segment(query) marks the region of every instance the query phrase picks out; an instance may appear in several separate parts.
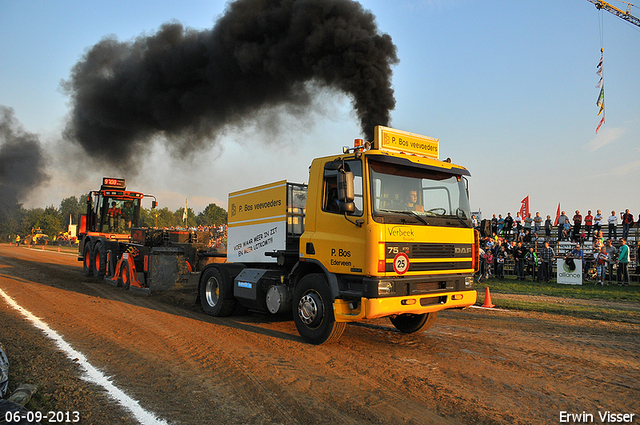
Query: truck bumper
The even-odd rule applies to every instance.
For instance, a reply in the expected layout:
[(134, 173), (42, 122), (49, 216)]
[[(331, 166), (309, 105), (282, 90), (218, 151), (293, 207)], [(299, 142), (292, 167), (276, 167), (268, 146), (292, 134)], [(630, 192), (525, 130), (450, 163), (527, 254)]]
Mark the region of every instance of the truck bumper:
[(350, 307), (351, 301), (337, 299), (333, 302), (335, 321), (340, 322), (349, 322), (384, 317), (401, 314), (424, 314), (454, 308), (466, 308), (476, 303), (477, 295), (475, 290), (444, 292), (435, 294), (378, 298), (362, 298), (354, 310)]

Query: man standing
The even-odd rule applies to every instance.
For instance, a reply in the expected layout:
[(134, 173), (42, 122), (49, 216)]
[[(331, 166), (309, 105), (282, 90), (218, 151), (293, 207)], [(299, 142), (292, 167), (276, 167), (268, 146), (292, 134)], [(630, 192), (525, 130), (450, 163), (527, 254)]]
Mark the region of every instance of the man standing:
[(629, 209), (626, 209), (625, 213), (621, 216), (623, 228), (623, 233), (622, 238), (626, 240), (628, 237), (629, 230), (630, 228), (633, 224), (633, 216), (629, 211)]
[(532, 218), (530, 213), (527, 213), (523, 220), (524, 224), (524, 228), (525, 232), (531, 233), (533, 222), (533, 218)]
[(615, 212), (616, 211), (611, 211), (611, 215), (608, 219), (608, 238), (611, 239), (617, 239), (617, 230), (618, 218)]
[(542, 271), (543, 279), (548, 283), (551, 279), (553, 260), (555, 256), (554, 250), (549, 246), (549, 242), (545, 240), (544, 247), (541, 252), (542, 260)]
[(518, 242), (516, 246), (513, 251), (513, 255), (515, 262), (516, 275), (518, 280), (525, 280), (524, 273), (524, 264), (526, 251), (522, 244), (522, 242)]
[(619, 253), (618, 262), (619, 269), (618, 272), (621, 277), (621, 282), (618, 283), (619, 286), (623, 285), (625, 286), (629, 286), (629, 278), (628, 267), (630, 260), (630, 253), (629, 248), (626, 244), (626, 239), (622, 237), (621, 241), (621, 245)]
[(568, 217), (566, 216), (565, 211), (562, 211), (560, 216), (558, 218), (558, 241), (562, 241), (562, 236), (564, 228), (565, 223), (568, 223), (569, 221)]
[[(608, 239), (606, 243), (606, 250), (608, 257), (607, 256), (608, 265), (609, 285), (611, 285), (613, 280), (613, 267), (618, 257), (618, 251), (616, 247), (612, 245), (612, 240)], [(617, 278), (616, 281), (617, 283)]]
[(495, 256), (495, 260), (496, 264), (495, 274), (496, 278), (500, 279), (504, 279), (504, 266), (507, 256), (506, 250), (504, 245), (499, 245), (499, 248)]
[(582, 216), (578, 210), (576, 210), (573, 219), (574, 224), (572, 238), (575, 242), (580, 240), (580, 234), (582, 222)]
[(509, 212), (505, 218), (504, 223), (505, 239), (508, 239), (511, 234), (513, 226), (513, 218)]
[(584, 219), (585, 228), (586, 232), (586, 236), (587, 240), (590, 239), (593, 222), (593, 217), (590, 210), (588, 210), (588, 212)]
[(491, 220), (492, 233), (493, 235), (497, 235), (498, 233), (498, 219), (497, 219), (495, 214), (493, 214), (493, 216)]
[(526, 267), (525, 276), (531, 274), (532, 282), (536, 280), (538, 269), (538, 264), (539, 260), (537, 255), (535, 252), (533, 247), (530, 247), (528, 251), (525, 255)]
[(601, 210), (597, 210), (597, 213), (595, 217), (594, 218), (595, 222), (594, 223), (594, 230), (596, 231), (600, 231), (604, 219), (602, 215)]
[(545, 234), (546, 240), (549, 240), (551, 235), (552, 223), (550, 215), (547, 215), (544, 226), (545, 226)]
[(540, 231), (542, 227), (542, 217), (541, 217), (539, 212), (536, 212), (536, 216), (533, 218), (534, 226), (534, 233), (536, 236), (536, 238), (540, 236)]

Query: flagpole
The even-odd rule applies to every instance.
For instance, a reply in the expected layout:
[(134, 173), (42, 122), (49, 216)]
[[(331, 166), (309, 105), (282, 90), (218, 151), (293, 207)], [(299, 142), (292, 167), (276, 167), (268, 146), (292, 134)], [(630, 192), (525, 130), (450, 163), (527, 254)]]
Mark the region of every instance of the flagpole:
[(188, 212), (187, 214), (188, 206), (187, 199), (185, 199), (185, 207), (183, 215), (183, 219), (185, 227), (186, 228), (188, 228)]

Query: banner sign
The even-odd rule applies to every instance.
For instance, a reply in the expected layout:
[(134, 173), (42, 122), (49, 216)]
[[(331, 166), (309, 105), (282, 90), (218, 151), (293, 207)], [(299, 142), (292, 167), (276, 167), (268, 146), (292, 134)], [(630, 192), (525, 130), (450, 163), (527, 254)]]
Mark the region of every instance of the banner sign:
[(566, 261), (560, 257), (557, 261), (557, 281), (559, 284), (563, 284), (582, 285), (582, 259), (577, 259), (570, 261)]

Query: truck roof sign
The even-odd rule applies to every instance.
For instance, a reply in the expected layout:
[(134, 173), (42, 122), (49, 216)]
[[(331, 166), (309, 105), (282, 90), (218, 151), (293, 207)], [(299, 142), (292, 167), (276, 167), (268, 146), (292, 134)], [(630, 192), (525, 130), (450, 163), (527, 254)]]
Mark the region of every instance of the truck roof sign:
[(125, 179), (103, 177), (102, 182), (101, 190), (108, 189), (123, 189), (123, 191), (126, 187), (125, 183)]
[(403, 153), (408, 154), (413, 154), (430, 158), (439, 159), (439, 139), (420, 135), (391, 128), (382, 126), (375, 126), (374, 148), (382, 151)]

